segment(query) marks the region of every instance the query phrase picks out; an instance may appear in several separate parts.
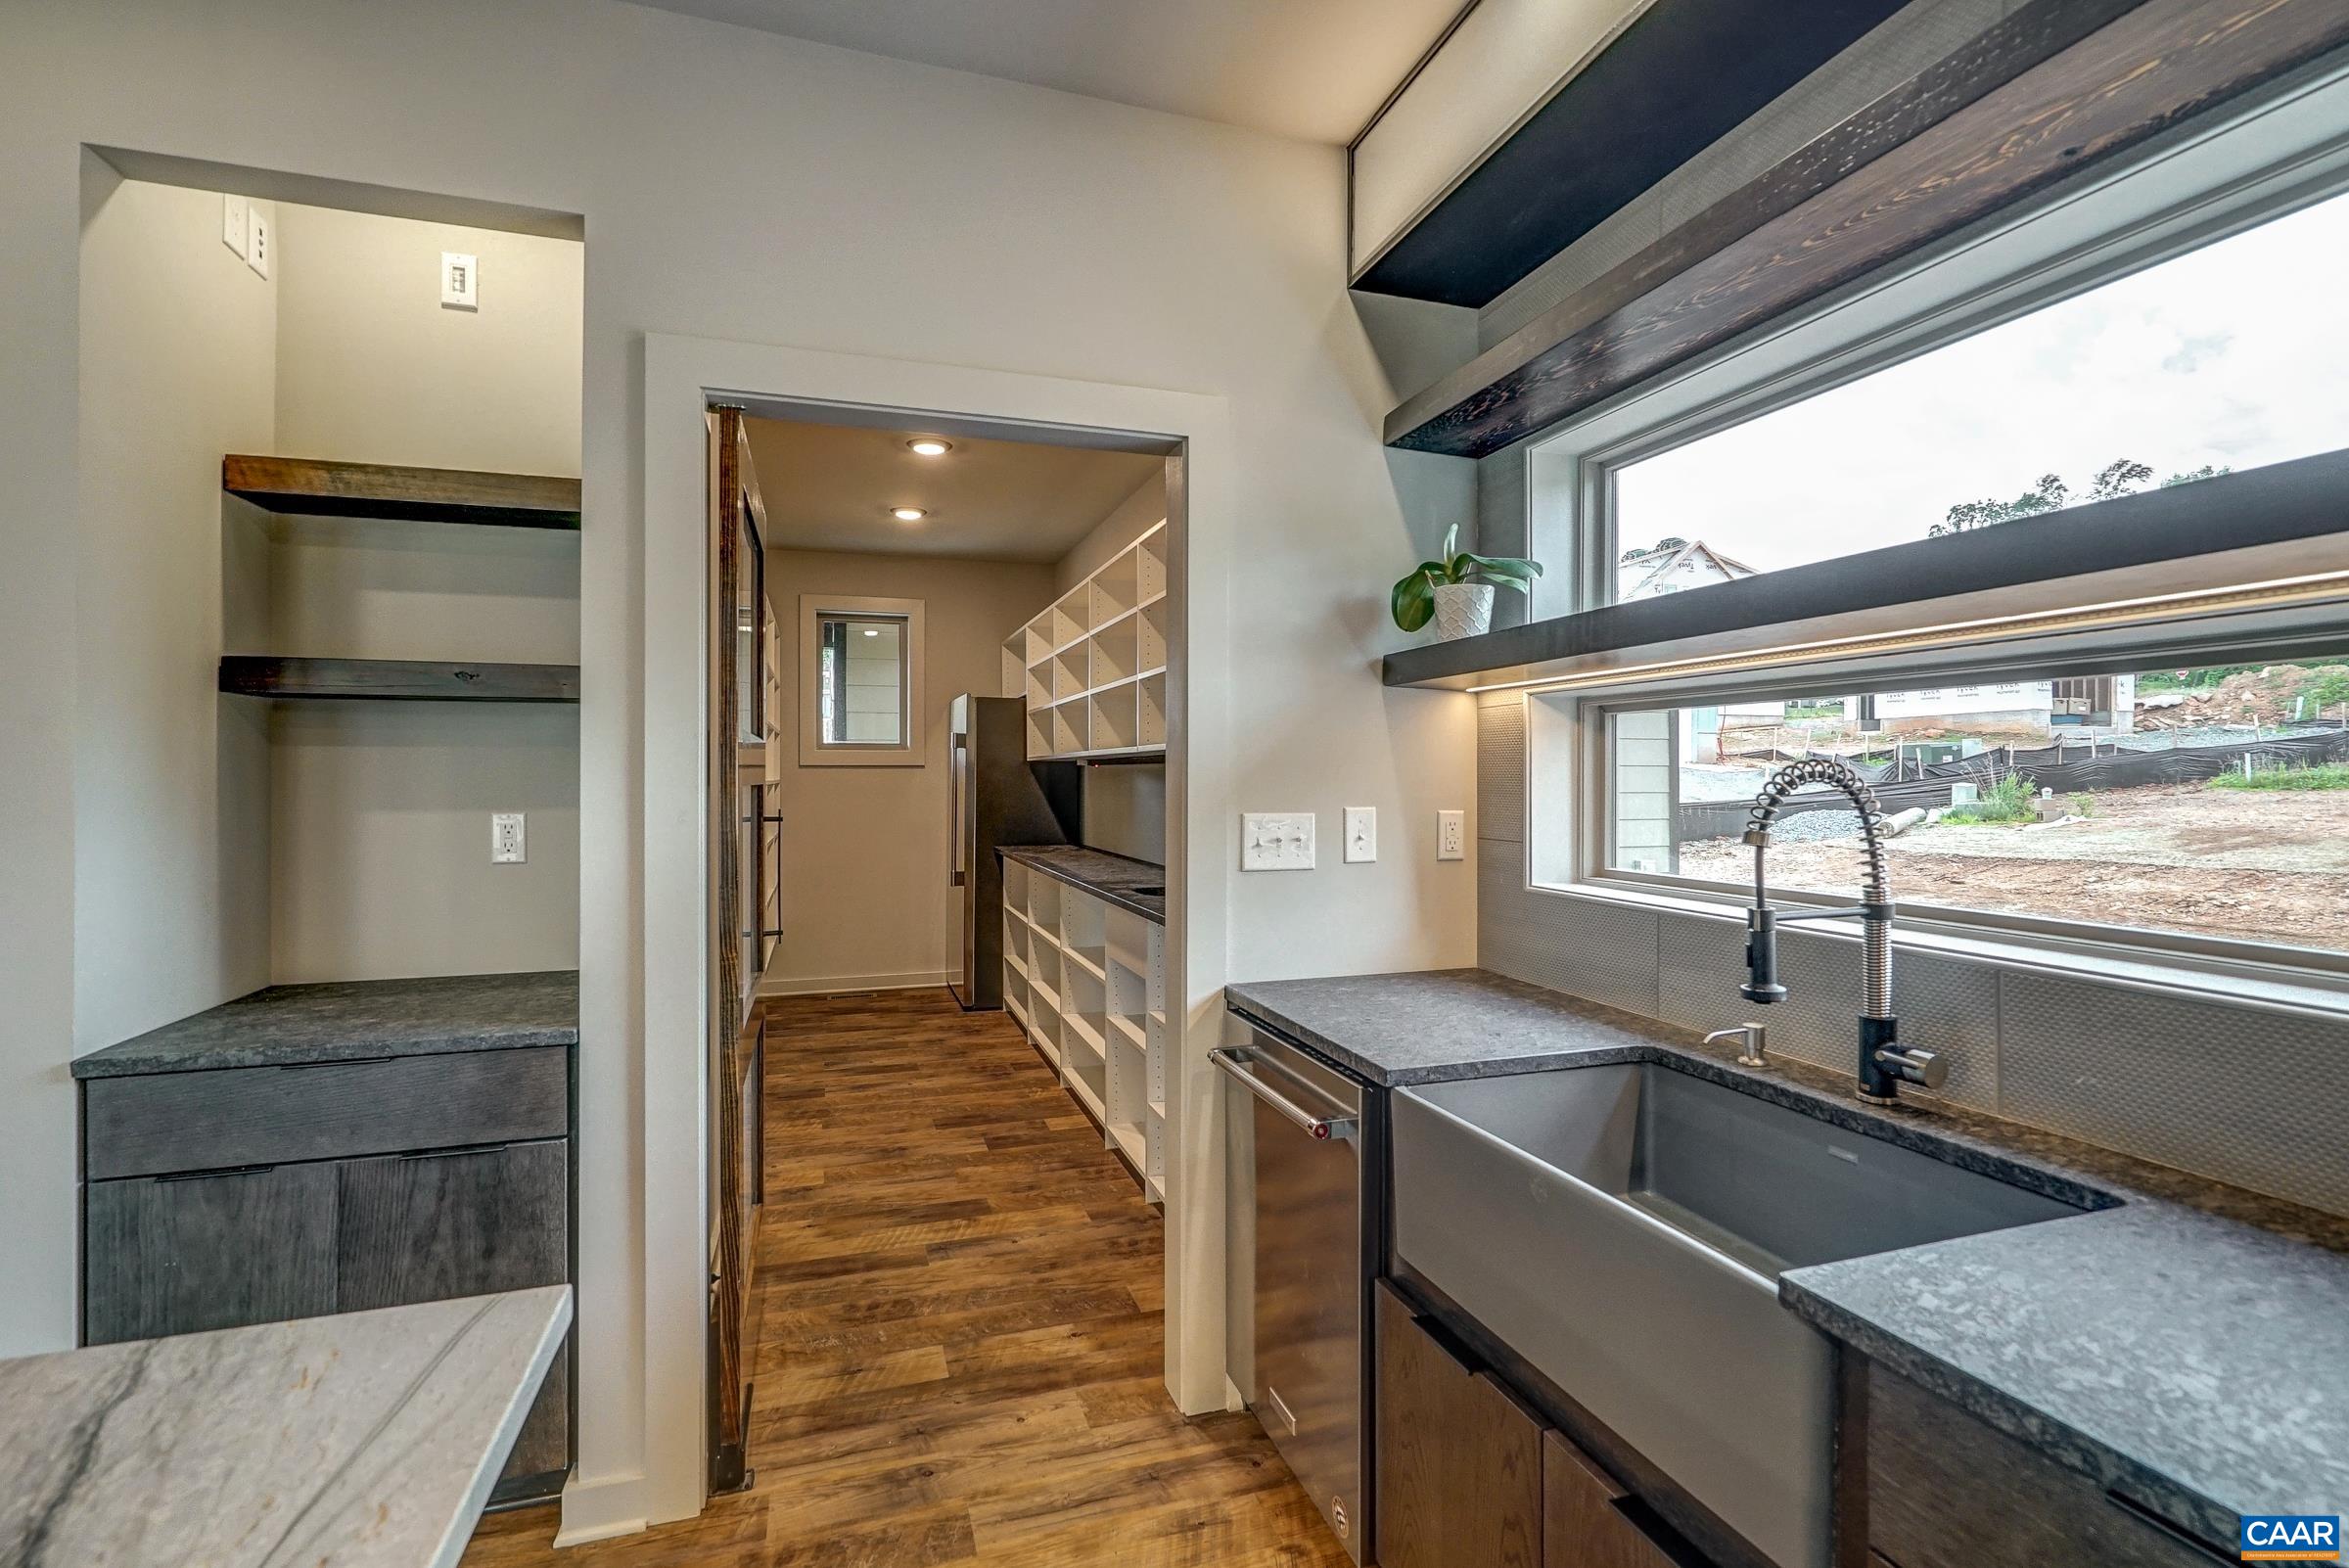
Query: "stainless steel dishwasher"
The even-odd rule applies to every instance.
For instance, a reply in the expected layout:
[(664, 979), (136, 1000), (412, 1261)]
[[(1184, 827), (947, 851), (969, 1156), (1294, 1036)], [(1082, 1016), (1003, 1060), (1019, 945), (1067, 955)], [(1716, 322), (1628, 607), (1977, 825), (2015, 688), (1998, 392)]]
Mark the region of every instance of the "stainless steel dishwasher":
[(1355, 1562), (1368, 1560), (1371, 1536), (1366, 1340), (1370, 1274), (1377, 1257), (1379, 1228), (1378, 1099), (1366, 1086), (1286, 1040), (1253, 1028), (1246, 1045), (1211, 1051), (1211, 1061), (1233, 1082), (1229, 1093), (1232, 1296), (1228, 1302), (1232, 1377), (1274, 1444)]

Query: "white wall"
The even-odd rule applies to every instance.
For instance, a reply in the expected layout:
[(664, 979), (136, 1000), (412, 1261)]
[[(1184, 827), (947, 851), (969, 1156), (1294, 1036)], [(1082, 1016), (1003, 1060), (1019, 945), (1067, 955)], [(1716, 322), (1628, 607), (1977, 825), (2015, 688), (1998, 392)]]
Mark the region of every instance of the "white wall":
[[(224, 512), (233, 526), (252, 510), (219, 489), (223, 452), (271, 449), (278, 292), (222, 243), (219, 195), (122, 180), (92, 160), (82, 239), (81, 529), (62, 530), (77, 545), (78, 653), (75, 793), (84, 829), (74, 840), (72, 1054), (106, 1045), (257, 988), (269, 981), (266, 711), (217, 694), (215, 669), (222, 642)], [(49, 1190), (71, 1168), (25, 1173), (30, 1191), (8, 1179), (9, 1208)], [(54, 1077), (69, 1053), (53, 1047), (45, 1061), (9, 1064)], [(70, 1117), (70, 1090), (58, 1084), (48, 1095), (52, 1115)], [(61, 905), (30, 917), (42, 926), (60, 923)], [(5, 1298), (0, 1298), (0, 1354), (7, 1343)]]
[[(579, 473), (583, 248), (574, 241), (291, 204), (279, 211), (280, 304), (278, 322), (277, 436), (280, 455), (569, 476)], [(477, 255), (479, 309), (444, 307), (439, 300), (439, 257), (444, 251)]]
[(1154, 474), (1115, 506), (1086, 535), (1076, 543), (1054, 568), (1055, 592), (1064, 592), (1093, 573), (1167, 516), (1167, 492), (1163, 474)]
[[(270, 717), (272, 979), (283, 982), (572, 968), (578, 961), (578, 713), (531, 705), (282, 704)], [(277, 208), (276, 448), (282, 455), (568, 476), (578, 474), (583, 259), (577, 242), (281, 203)], [(396, 659), (576, 663), (579, 656), (579, 538), (564, 531), (290, 517), (268, 523), (266, 617), (248, 652)], [(441, 252), (478, 256), (479, 309), (444, 308), (438, 297)], [(488, 815), (509, 809), (525, 813), (527, 859), (519, 865), (488, 862)]]
[(78, 821), (71, 775), (75, 468), (76, 144), (92, 143), (584, 215), (591, 253), (584, 293), (582, 624), (581, 1468), (566, 1528), (584, 1531), (695, 1505), (700, 1326), (644, 1264), (647, 1119), (692, 1103), (653, 1086), (693, 1067), (701, 1042), (669, 1013), (643, 1016), (647, 844), (677, 848), (692, 822), (644, 819), (640, 336), (653, 330), (1222, 394), (1234, 434), (1223, 531), (1242, 552), (1199, 587), (1228, 613), (1233, 685), (1224, 732), (1192, 737), (1201, 775), (1232, 779), (1228, 808), (1318, 809), (1331, 843), (1342, 805), (1381, 809), (1382, 861), (1194, 887), (1193, 899), (1221, 901), (1229, 972), (1243, 978), (1464, 963), (1474, 954), (1473, 865), (1434, 863), (1434, 810), (1472, 804), (1470, 700), (1378, 685), (1388, 585), (1431, 546), (1444, 522), (1401, 497), (1456, 501), (1458, 483), (1377, 442), (1391, 395), (1343, 289), (1343, 168), (1336, 151), (834, 50), (597, 0), (524, 0), (489, 8), (428, 0), (393, 7), (242, 0), (198, 9), (141, 0), (100, 8), (4, 0), (0, 87), (0, 423), (1, 521), (0, 653), (13, 673), (0, 702), (0, 926), (23, 936), (0, 948), (0, 1178), (12, 1200), (0, 1209), (0, 1352), (63, 1345), (71, 1334), (71, 843)]
[(959, 960), (946, 930), (950, 902), (961, 895), (946, 883), (948, 841), (947, 703), (960, 692), (996, 695), (1001, 685), (1001, 644), (1010, 629), (1033, 618), (1054, 596), (1050, 567), (1035, 564), (872, 554), (777, 550), (767, 552), (769, 594), (781, 620), (784, 675), (779, 732), (794, 737), (814, 675), (800, 668), (799, 596), (804, 593), (916, 599), (924, 604), (924, 690), (915, 697), (912, 717), (922, 741), (921, 766), (801, 766), (796, 744), (782, 754), (778, 807), (783, 818), (784, 935), (766, 972), (767, 990), (798, 992), (935, 984)]

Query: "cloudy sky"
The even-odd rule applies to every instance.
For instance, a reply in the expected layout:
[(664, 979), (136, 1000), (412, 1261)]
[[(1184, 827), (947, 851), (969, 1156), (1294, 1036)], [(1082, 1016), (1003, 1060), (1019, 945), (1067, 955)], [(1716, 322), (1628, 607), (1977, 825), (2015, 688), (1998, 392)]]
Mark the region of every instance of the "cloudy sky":
[(2243, 469), (2349, 445), (2349, 196), (2325, 203), (1621, 472), (1619, 540), (1628, 549), (1673, 534), (1699, 539), (1765, 571), (1921, 537), (1956, 502), (2021, 495), (2046, 472), (2059, 473), (2079, 497), (2096, 471), (2120, 457), (2149, 464), (2157, 478), (2210, 464)]

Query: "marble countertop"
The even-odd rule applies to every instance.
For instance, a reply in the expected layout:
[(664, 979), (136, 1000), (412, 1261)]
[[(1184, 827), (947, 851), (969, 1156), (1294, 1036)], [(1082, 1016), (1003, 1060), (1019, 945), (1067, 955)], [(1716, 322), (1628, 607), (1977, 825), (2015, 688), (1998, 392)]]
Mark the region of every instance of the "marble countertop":
[(79, 1079), (577, 1043), (578, 985), (576, 970), (270, 987), (73, 1060), (72, 1073)]
[(113, 1568), (436, 1568), (456, 1564), (572, 1317), (570, 1287), (550, 1287), (0, 1360), (0, 1561), (34, 1568), (104, 1563)]
[(1163, 926), (1167, 922), (1165, 894), (1142, 894), (1134, 889), (1165, 886), (1166, 871), (1163, 866), (1114, 853), (1076, 846), (999, 847), (997, 853)]
[(1785, 1272), (1778, 1283), (1781, 1303), (1830, 1335), (2218, 1545), (2234, 1542), (2238, 1513), (2334, 1511), (2349, 1489), (2349, 1222), (1973, 1112), (1938, 1104), (1880, 1109), (1858, 1100), (1849, 1078), (1782, 1059), (1749, 1070), (1693, 1033), (1473, 969), (1233, 985), (1228, 1004), (1374, 1083), (1393, 1086), (1624, 1061), (1663, 1061), (1870, 1135), (2088, 1207), (2080, 1216)]

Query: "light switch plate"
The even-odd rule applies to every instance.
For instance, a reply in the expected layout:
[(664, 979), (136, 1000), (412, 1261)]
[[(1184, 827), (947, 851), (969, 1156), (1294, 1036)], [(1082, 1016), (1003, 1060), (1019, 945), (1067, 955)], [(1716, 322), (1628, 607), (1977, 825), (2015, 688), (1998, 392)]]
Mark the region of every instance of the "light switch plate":
[(520, 812), (501, 812), (492, 814), (492, 863), (522, 863), (526, 860), (525, 814)]
[(440, 302), (443, 306), (475, 311), (479, 306), (479, 267), (477, 254), (456, 253), (440, 253)]
[(1377, 859), (1376, 823), (1375, 807), (1347, 807), (1344, 811), (1344, 860), (1349, 863), (1371, 862)]
[(270, 276), (274, 247), (273, 219), (269, 209), (261, 204), (248, 201), (248, 249), (245, 254), (248, 267), (265, 280)]
[(1464, 811), (1458, 809), (1439, 810), (1439, 839), (1437, 858), (1441, 861), (1462, 860), (1465, 854)]
[(1247, 871), (1311, 870), (1315, 862), (1313, 813), (1268, 813), (1245, 812), (1242, 823), (1242, 870)]
[(249, 254), (248, 225), (248, 201), (243, 195), (227, 194), (223, 196), (223, 243), (242, 260)]

